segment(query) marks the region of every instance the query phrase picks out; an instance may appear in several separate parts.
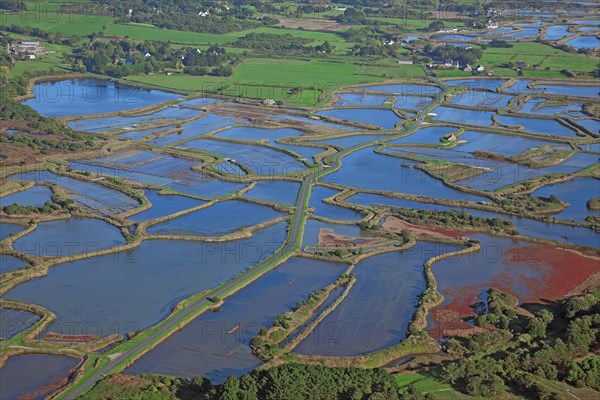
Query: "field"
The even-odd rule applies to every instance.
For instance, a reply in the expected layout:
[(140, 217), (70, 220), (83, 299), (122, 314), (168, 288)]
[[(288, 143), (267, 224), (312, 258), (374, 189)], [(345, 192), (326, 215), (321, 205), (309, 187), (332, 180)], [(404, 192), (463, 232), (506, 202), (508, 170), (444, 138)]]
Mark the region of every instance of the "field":
[[(226, 94), (238, 97), (264, 99), (285, 100), (294, 105), (307, 106), (317, 103), (319, 96), (323, 91), (330, 92), (349, 85), (375, 83), (397, 76), (416, 77), (424, 75), (422, 68), (416, 66), (380, 67), (362, 66), (317, 60), (308, 61), (291, 59), (256, 59), (249, 58), (236, 68), (232, 77), (226, 78), (221, 78), (209, 76), (163, 75), (131, 76), (128, 80), (161, 87), (189, 91), (200, 91), (214, 94), (224, 88)], [(296, 88), (301, 88), (300, 92), (290, 97), (287, 93)]]
[(263, 27), (247, 31), (236, 32), (224, 34), (217, 34), (177, 31), (174, 30), (162, 29), (146, 25), (134, 24), (125, 25), (117, 24), (110, 24), (103, 30), (106, 36), (112, 36), (127, 37), (137, 40), (155, 40), (170, 41), (174, 43), (187, 44), (226, 44), (231, 43), (251, 32), (259, 33), (280, 34), (291, 34), (297, 37), (311, 39), (313, 40), (313, 44), (318, 44), (329, 41), (332, 46), (336, 46), (339, 51), (345, 51), (352, 45), (345, 42), (343, 37), (335, 33), (331, 33)]
[[(376, 17), (372, 20), (375, 20), (394, 25), (403, 25), (408, 27), (413, 30), (425, 28), (429, 26), (435, 19), (416, 19), (394, 18)], [(453, 27), (464, 26), (464, 22), (443, 21), (445, 25), (449, 27)]]
[[(524, 76), (537, 77), (548, 77), (549, 72), (543, 73), (545, 71), (553, 71), (556, 73), (549, 75), (554, 76), (563, 69), (567, 69), (579, 72), (591, 72), (598, 68), (598, 61), (584, 55), (567, 53), (544, 44), (533, 42), (523, 42), (514, 44), (513, 48), (487, 48), (480, 62), (484, 65), (490, 65), (497, 67), (505, 64), (511, 61), (524, 61), (532, 67), (535, 64), (541, 63), (540, 71), (527, 70)], [(502, 74), (502, 76), (511, 76), (506, 74)]]
[(425, 77), (425, 73), (423, 69), (420, 65), (401, 65), (386, 67), (388, 66), (373, 66), (370, 65), (366, 66), (360, 66), (359, 72), (364, 75), (383, 77), (389, 79), (412, 78), (420, 78)]
[(10, 72), (10, 77), (14, 77), (19, 76), (25, 72), (41, 72), (39, 71), (49, 72), (51, 68), (62, 70), (66, 72), (70, 72), (70, 69), (57, 66), (56, 64), (52, 62), (47, 59), (43, 61), (33, 61), (17, 62)]
[(223, 82), (223, 78), (207, 76), (199, 76), (177, 75), (168, 76), (166, 75), (153, 74), (149, 75), (132, 76), (125, 78), (129, 81), (142, 83), (142, 84), (155, 86), (163, 88), (187, 91), (214, 92), (214, 87), (221, 87), (221, 83)]
[(325, 61), (315, 60), (308, 61), (298, 60), (254, 59), (248, 59), (236, 69), (232, 78), (228, 79), (228, 83), (255, 84), (266, 84), (274, 86), (292, 87), (296, 86), (311, 87), (318, 89), (334, 86), (345, 86), (364, 83), (378, 82), (380, 78), (361, 74), (359, 65), (335, 63)]
[(420, 393), (429, 394), (436, 400), (447, 399), (470, 399), (471, 397), (460, 393), (456, 391), (448, 384), (440, 382), (433, 377), (434, 376), (418, 373), (411, 373), (413, 374), (402, 375), (397, 377), (396, 381), (400, 387), (406, 387), (410, 385), (414, 386)]
[[(51, 68), (62, 70), (66, 72), (70, 72), (70, 66), (63, 64), (64, 60), (62, 54), (64, 52), (70, 52), (70, 47), (56, 44), (50, 44), (46, 42), (41, 42), (43, 47), (50, 51), (50, 54), (40, 59), (24, 61), (17, 61), (15, 65), (10, 72), (10, 78), (19, 76), (25, 72), (31, 72), (50, 71)], [(19, 35), (24, 38), (32, 38), (24, 35)]]
[(92, 14), (87, 15), (55, 13), (55, 8), (49, 8), (51, 9), (32, 12), (12, 13), (0, 13), (0, 25), (32, 26), (50, 32), (58, 32), (65, 36), (81, 36), (88, 35), (101, 30), (107, 25), (113, 21), (113, 17), (105, 17)]
[(249, 85), (233, 84), (223, 89), (222, 94), (236, 98), (263, 99), (272, 99), (276, 101), (282, 101), (287, 104), (298, 106), (310, 106), (315, 104), (319, 101), (320, 91), (309, 89), (302, 89), (298, 92), (290, 92), (290, 88), (274, 86), (255, 86)]

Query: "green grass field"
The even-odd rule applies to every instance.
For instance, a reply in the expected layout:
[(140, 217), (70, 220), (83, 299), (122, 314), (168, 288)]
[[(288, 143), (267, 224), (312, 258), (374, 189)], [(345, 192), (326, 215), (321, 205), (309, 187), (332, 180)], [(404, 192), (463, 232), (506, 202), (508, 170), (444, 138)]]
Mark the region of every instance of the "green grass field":
[(282, 86), (286, 87), (297, 86), (308, 88), (321, 88), (335, 86), (344, 86), (381, 81), (382, 78), (360, 74), (360, 66), (346, 63), (334, 63), (326, 61), (316, 60), (309, 61), (286, 59), (246, 59), (241, 65), (237, 67), (232, 77), (228, 79), (228, 83), (257, 84), (265, 84), (271, 86)]
[(420, 78), (425, 77), (425, 73), (423, 67), (419, 65), (398, 65), (394, 66), (371, 66), (373, 65), (362, 66), (358, 69), (360, 74), (388, 78), (388, 79), (411, 78)]
[(240, 32), (219, 35), (203, 33), (178, 31), (158, 28), (136, 24), (123, 25), (109, 24), (104, 31), (106, 36), (111, 36), (128, 37), (136, 40), (169, 41), (176, 43), (189, 44), (223, 44), (230, 43), (244, 35)]
[(126, 80), (167, 89), (171, 89), (195, 92), (209, 92), (213, 93), (219, 88), (221, 88), (224, 78), (208, 76), (199, 76), (177, 75), (168, 76), (166, 75), (152, 74), (150, 75), (143, 75), (126, 77)]
[(315, 104), (319, 101), (320, 91), (309, 89), (301, 89), (297, 92), (290, 92), (291, 88), (272, 86), (255, 86), (243, 84), (232, 84), (224, 89), (221, 93), (235, 98), (258, 99), (272, 99), (276, 101), (282, 101), (287, 104), (298, 106), (310, 106)]
[[(307, 61), (291, 59), (269, 59), (249, 58), (236, 68), (232, 77), (222, 78), (209, 76), (163, 75), (134, 76), (126, 78), (130, 81), (153, 85), (167, 89), (173, 89), (189, 91), (201, 91), (214, 94), (222, 89), (224, 94), (246, 98), (282, 100), (289, 104), (305, 106), (314, 105), (323, 91), (328, 93), (350, 85), (365, 84), (380, 82), (391, 78), (391, 76), (375, 75), (367, 75), (364, 68), (371, 68), (347, 63), (336, 63), (318, 60)], [(398, 74), (402, 74), (402, 70), (406, 71), (405, 76), (414, 77), (423, 75), (422, 69), (410, 68), (416, 66), (397, 66)], [(377, 73), (390, 72), (389, 68), (376, 66), (370, 73)], [(293, 88), (300, 88), (299, 93), (290, 97), (288, 93)]]
[[(64, 65), (63, 52), (68, 53), (72, 50), (67, 46), (56, 44), (52, 44), (42, 41), (41, 45), (51, 52), (48, 55), (34, 60), (18, 61), (10, 71), (10, 77), (13, 78), (19, 76), (25, 72), (48, 72), (53, 68), (66, 72), (70, 72), (71, 70), (70, 66)], [(32, 38), (31, 36), (19, 35), (22, 38)], [(0, 32), (3, 34), (6, 32)]]
[[(569, 53), (559, 50), (547, 45), (535, 42), (522, 42), (518, 43), (514, 43), (512, 48), (489, 48), (485, 50), (481, 60), (482, 65), (491, 65), (495, 67), (505, 64), (512, 60), (515, 61), (519, 60), (527, 62), (531, 66), (541, 62), (541, 67), (538, 71), (528, 70), (524, 73), (529, 76), (551, 77), (553, 72), (555, 75), (564, 69), (568, 69), (578, 72), (591, 72), (598, 68), (598, 60), (584, 55)], [(504, 73), (502, 76), (513, 76)]]
[(0, 13), (0, 24), (5, 25), (30, 26), (39, 28), (49, 32), (56, 32), (60, 33), (64, 36), (85, 36), (101, 30), (103, 26), (107, 25), (113, 21), (113, 18), (93, 15), (93, 13), (89, 15), (67, 14), (57, 13), (52, 9), (45, 12)]
[(396, 381), (400, 387), (404, 388), (412, 384), (421, 394), (430, 394), (435, 400), (466, 399), (472, 399), (472, 397), (463, 394), (456, 391), (448, 384), (439, 381), (429, 375), (417, 373), (402, 375), (397, 377)]
[[(403, 25), (408, 27), (414, 30), (428, 27), (434, 20), (432, 19), (415, 19), (393, 18), (379, 17), (375, 17), (370, 19), (379, 21), (393, 25)], [(464, 22), (448, 21), (443, 21), (447, 27), (453, 27), (464, 26)]]
[(62, 68), (55, 63), (47, 60), (39, 61), (32, 60), (28, 61), (23, 61), (17, 62), (15, 66), (11, 69), (10, 74), (10, 78), (19, 76), (25, 72), (49, 72), (51, 68), (54, 68), (66, 72), (70, 72), (70, 68)]
[(280, 34), (291, 34), (297, 37), (311, 39), (313, 44), (318, 44), (328, 41), (340, 51), (345, 52), (348, 48), (352, 47), (352, 43), (346, 43), (344, 39), (341, 35), (334, 33), (319, 32), (298, 30), (283, 29), (267, 27), (261, 27), (253, 30), (223, 34), (217, 34), (177, 31), (157, 28), (145, 25), (135, 24), (124, 25), (116, 24), (109, 24), (104, 31), (104, 35), (112, 36), (128, 37), (137, 40), (141, 40), (170, 41), (175, 43), (203, 45), (214, 44), (226, 44), (231, 43), (251, 32), (259, 33)]

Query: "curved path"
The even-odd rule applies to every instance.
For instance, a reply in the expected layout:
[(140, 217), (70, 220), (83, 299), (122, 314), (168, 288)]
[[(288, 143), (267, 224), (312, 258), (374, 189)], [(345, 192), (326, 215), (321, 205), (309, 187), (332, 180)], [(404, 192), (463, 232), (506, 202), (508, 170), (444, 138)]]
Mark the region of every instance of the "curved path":
[[(255, 274), (260, 272), (261, 275), (269, 271), (279, 259), (289, 256), (297, 250), (301, 244), (303, 229), (306, 217), (306, 211), (311, 189), (314, 183), (322, 177), (335, 171), (341, 167), (341, 158), (353, 152), (386, 141), (393, 140), (400, 135), (394, 135), (389, 138), (366, 142), (347, 148), (329, 157), (329, 163), (332, 167), (318, 170), (309, 175), (302, 183), (296, 202), (294, 217), (292, 221), (292, 228), (288, 234), (285, 245), (268, 258), (259, 263), (253, 268), (245, 273), (222, 285), (210, 293), (210, 297), (228, 297), (236, 287)], [(201, 309), (210, 307), (213, 303), (208, 297), (204, 297), (189, 304), (180, 312), (168, 318), (156, 328), (148, 336), (131, 348), (113, 357), (109, 363), (91, 375), (87, 377), (74, 388), (57, 397), (61, 399), (75, 399), (88, 391), (100, 380), (106, 376), (121, 370), (132, 357), (142, 354), (150, 348), (166, 338), (167, 334), (182, 328), (183, 323)], [(420, 110), (412, 124), (402, 132), (402, 136), (411, 133), (417, 129), (426, 115), (437, 106), (447, 90), (447, 86), (430, 75), (431, 80), (441, 87), (442, 91), (437, 99), (429, 105)]]

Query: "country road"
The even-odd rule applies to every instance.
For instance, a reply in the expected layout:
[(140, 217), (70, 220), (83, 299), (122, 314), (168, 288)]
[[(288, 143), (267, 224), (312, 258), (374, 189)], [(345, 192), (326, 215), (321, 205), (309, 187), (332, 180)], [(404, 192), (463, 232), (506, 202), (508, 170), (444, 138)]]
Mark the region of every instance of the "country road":
[[(87, 392), (100, 380), (111, 373), (129, 358), (152, 346), (165, 334), (179, 329), (181, 323), (187, 319), (201, 307), (208, 307), (213, 303), (205, 297), (187, 305), (181, 312), (166, 320), (165, 324), (160, 327), (139, 343), (115, 357), (105, 366), (86, 379), (76, 387), (62, 395), (57, 396), (61, 399), (75, 399)], [(345, 149), (329, 157), (329, 164), (331, 168), (317, 170), (308, 176), (302, 183), (297, 199), (295, 216), (292, 224), (293, 228), (288, 235), (285, 245), (271, 256), (257, 265), (266, 264), (281, 257), (289, 255), (295, 251), (296, 246), (300, 246), (302, 238), (300, 234), (303, 228), (311, 185), (317, 180), (341, 167), (341, 159), (346, 155), (358, 150), (375, 145), (383, 141), (381, 139), (359, 144)], [(255, 268), (241, 275), (226, 283), (222, 287), (211, 293), (212, 297), (223, 297), (229, 294), (231, 290), (255, 273)], [(439, 99), (418, 112), (411, 127), (403, 131), (402, 134), (407, 134), (417, 129), (426, 115), (439, 104)], [(430, 75), (430, 79), (442, 88), (440, 99), (446, 92), (448, 87)], [(394, 135), (384, 141), (394, 140), (399, 135)]]

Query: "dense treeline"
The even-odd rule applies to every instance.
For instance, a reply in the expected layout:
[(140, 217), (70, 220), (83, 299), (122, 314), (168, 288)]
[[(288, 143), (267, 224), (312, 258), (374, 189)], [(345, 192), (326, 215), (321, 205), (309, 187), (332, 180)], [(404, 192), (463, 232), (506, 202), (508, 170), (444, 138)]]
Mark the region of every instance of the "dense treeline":
[(512, 48), (513, 46), (514, 45), (504, 40), (497, 39), (493, 39), (492, 41), (487, 44), (487, 47), (498, 48)]
[(79, 72), (90, 72), (117, 77), (153, 72), (172, 65), (170, 58), (171, 52), (167, 43), (158, 43), (144, 42), (136, 45), (126, 41), (95, 41), (89, 45), (73, 50), (74, 63), (76, 68)]
[(399, 389), (391, 375), (382, 369), (332, 368), (315, 365), (311, 366), (292, 364), (287, 364), (263, 370), (255, 371), (238, 378), (231, 376), (221, 385), (213, 385), (206, 379), (200, 377), (190, 380), (154, 376), (130, 377), (113, 377), (99, 383), (86, 397), (91, 400), (110, 399), (179, 399), (210, 400), (225, 399), (248, 400), (274, 400), (289, 399), (322, 400), (349, 399), (358, 400), (395, 400), (400, 399), (415, 400), (424, 398), (416, 393), (410, 393)]
[(72, 45), (76, 43), (83, 38), (80, 36), (75, 36), (63, 37), (61, 33), (57, 32), (48, 32), (43, 30), (39, 28), (28, 26), (6, 25), (0, 25), (0, 31), (4, 31), (21, 35), (32, 36), (43, 40), (49, 43), (56, 44)]
[(13, 11), (21, 11), (26, 10), (26, 6), (24, 2), (23, 1), (11, 0), (4, 0), (0, 2), (0, 10)]
[(161, 28), (188, 31), (221, 34), (250, 29), (260, 26), (261, 22), (255, 19), (256, 8), (249, 5), (259, 5), (261, 2), (239, 2), (235, 3), (204, 1), (178, 0), (143, 0), (124, 3), (118, 0), (99, 0), (96, 2), (105, 7), (104, 12), (108, 15), (113, 15), (119, 23), (126, 23), (131, 22), (151, 24)]
[(510, 321), (516, 317), (515, 307), (518, 303), (518, 300), (513, 296), (496, 289), (492, 288), (487, 291), (487, 302), (481, 302), (474, 305), (474, 307), (478, 315), (475, 321), (476, 325), (483, 326), (490, 324), (505, 330), (510, 326)]
[[(94, 41), (90, 45), (74, 50), (73, 59), (74, 69), (80, 72), (92, 72), (117, 77), (147, 73), (157, 72), (167, 68), (184, 69), (188, 73), (195, 75), (205, 75), (211, 73), (221, 76), (231, 75), (232, 69), (227, 65), (238, 59), (236, 55), (228, 54), (224, 48), (216, 46), (212, 46), (203, 51), (198, 48), (186, 47), (179, 49), (172, 49), (167, 42), (142, 42), (137, 44), (123, 40), (121, 41)], [(212, 71), (208, 68), (216, 67)]]
[(307, 55), (313, 55), (319, 53), (331, 53), (333, 48), (328, 41), (316, 46), (308, 46), (307, 43), (311, 43), (312, 39), (299, 38), (290, 34), (279, 35), (263, 33), (250, 33), (245, 36), (238, 39), (231, 45), (235, 46), (263, 51), (277, 52), (278, 55), (283, 52)]
[(458, 47), (450, 45), (440, 46), (434, 48), (430, 43), (423, 47), (423, 52), (428, 56), (435, 60), (452, 60), (457, 61), (462, 64), (475, 64), (481, 57), (483, 53), (481, 49), (477, 48), (468, 48)]
[[(473, 396), (491, 397), (501, 395), (510, 389), (526, 396), (542, 399), (555, 399), (562, 398), (553, 386), (547, 384), (546, 381), (562, 381), (578, 387), (587, 386), (596, 390), (600, 390), (600, 358), (597, 354), (600, 347), (600, 300), (592, 295), (570, 297), (552, 310), (542, 309), (530, 318), (519, 318), (514, 311), (515, 304), (508, 306), (512, 298), (494, 294), (488, 314), (488, 322), (492, 322), (489, 316), (494, 315), (500, 322), (504, 317), (509, 320), (508, 325), (500, 330), (477, 335), (467, 339), (452, 339), (444, 346), (448, 352), (458, 356), (458, 360), (451, 363), (443, 368), (443, 377), (461, 391)], [(493, 351), (495, 344), (503, 344), (497, 352)]]
[(9, 85), (9, 77), (10, 67), (12, 67), (15, 61), (11, 54), (7, 51), (12, 42), (10, 38), (6, 36), (0, 35), (0, 88), (4, 88)]
[(71, 130), (60, 123), (50, 118), (44, 117), (28, 106), (22, 104), (6, 96), (2, 96), (0, 99), (0, 120), (9, 121), (17, 121), (24, 122), (30, 130), (37, 133), (52, 134), (56, 134), (63, 133)]
[(349, 55), (353, 55), (365, 57), (365, 56), (388, 57), (399, 57), (402, 53), (403, 50), (400, 44), (388, 45), (384, 44), (377, 40), (371, 40), (363, 44), (358, 44), (354, 46), (349, 51)]
[(57, 194), (53, 194), (52, 199), (47, 201), (41, 206), (34, 206), (28, 205), (26, 206), (15, 203), (1, 208), (3, 212), (9, 215), (29, 215), (34, 213), (45, 214), (50, 214), (64, 210), (71, 211), (76, 211), (78, 208), (72, 199), (63, 197)]
[(30, 136), (25, 134), (13, 134), (0, 137), (0, 143), (10, 145), (17, 147), (28, 147), (41, 153), (46, 154), (58, 151), (61, 152), (76, 152), (91, 149), (94, 145), (94, 140), (92, 135), (85, 135), (73, 132), (67, 127), (58, 127), (51, 139), (47, 138), (34, 136)]
[(405, 208), (394, 208), (393, 211), (404, 219), (408, 219), (410, 222), (414, 222), (426, 225), (430, 224), (451, 227), (487, 228), (499, 232), (504, 232), (517, 235), (517, 231), (512, 221), (504, 220), (500, 218), (484, 218), (474, 216), (465, 211), (451, 210), (446, 211), (430, 210), (409, 209)]
[(90, 135), (76, 132), (56, 119), (44, 117), (32, 108), (10, 98), (6, 92), (0, 95), (0, 120), (4, 122), (4, 127), (35, 134), (42, 134), (33, 136), (19, 133), (13, 134), (5, 134), (0, 136), (0, 141), (3, 155), (9, 147), (18, 148), (27, 147), (43, 154), (49, 154), (57, 151), (66, 152), (73, 152), (86, 150), (94, 147), (94, 137)]

